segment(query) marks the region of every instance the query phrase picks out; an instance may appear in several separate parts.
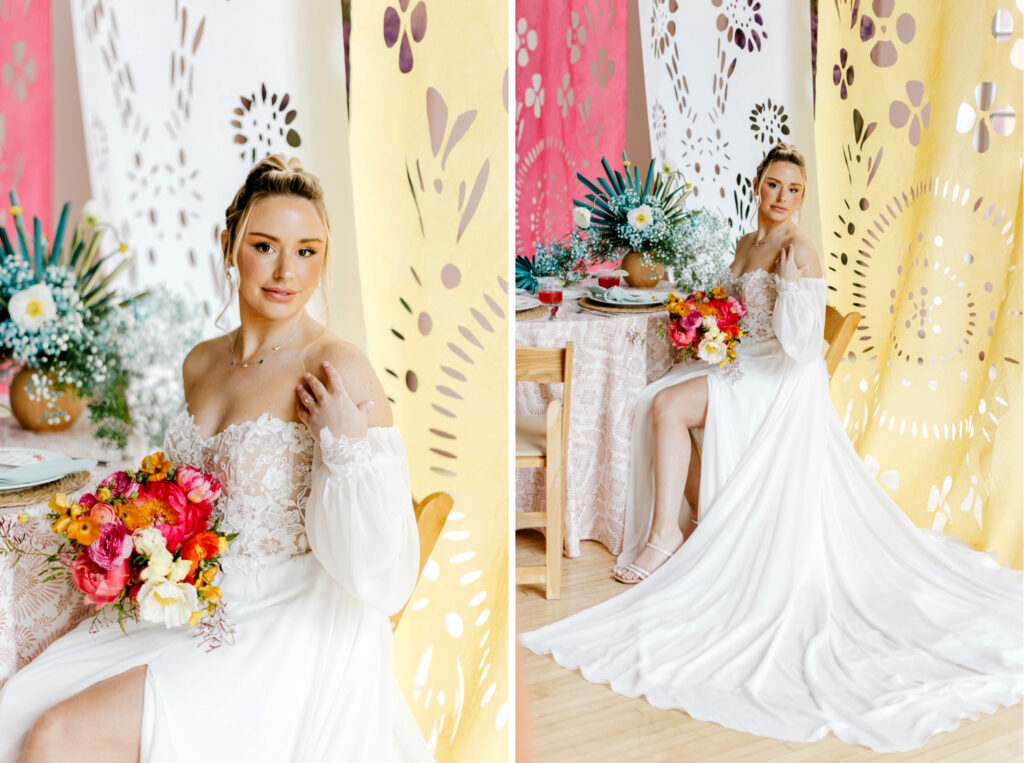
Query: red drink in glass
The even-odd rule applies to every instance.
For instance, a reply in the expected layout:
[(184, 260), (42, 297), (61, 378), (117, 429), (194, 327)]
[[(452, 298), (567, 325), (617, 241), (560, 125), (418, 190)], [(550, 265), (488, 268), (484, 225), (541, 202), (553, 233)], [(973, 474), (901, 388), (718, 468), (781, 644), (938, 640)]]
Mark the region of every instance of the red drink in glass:
[(620, 277), (616, 275), (600, 275), (598, 278), (598, 283), (601, 288), (610, 288), (619, 286), (620, 282)]
[(559, 304), (562, 300), (562, 293), (561, 288), (557, 290), (542, 290), (538, 291), (538, 298), (541, 303), (548, 304)]

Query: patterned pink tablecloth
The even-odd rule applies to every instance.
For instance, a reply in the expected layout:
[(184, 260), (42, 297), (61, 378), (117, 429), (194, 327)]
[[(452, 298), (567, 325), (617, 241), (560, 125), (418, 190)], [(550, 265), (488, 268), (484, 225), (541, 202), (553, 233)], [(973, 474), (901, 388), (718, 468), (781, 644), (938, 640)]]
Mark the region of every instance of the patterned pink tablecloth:
[[(11, 557), (0, 555), (0, 687), (17, 670), (30, 661), (54, 640), (73, 628), (90, 614), (67, 577), (43, 583), (38, 574), (42, 566), (41, 558), (26, 556), (16, 565)], [(88, 416), (84, 415), (71, 429), (63, 433), (37, 434), (25, 430), (12, 418), (0, 419), (0, 444), (5, 446), (28, 447), (59, 451), (73, 457), (88, 457), (109, 463), (95, 467), (88, 483), (74, 495), (79, 495), (105, 475), (129, 465), (117, 453), (100, 448), (90, 434)], [(26, 539), (23, 548), (50, 552), (55, 546), (53, 534), (45, 521), (18, 524), (16, 516), (23, 512), (36, 518), (47, 513), (47, 501), (29, 505), (0, 509), (0, 523)], [(131, 465), (146, 452), (143, 443), (133, 443), (128, 452), (133, 454)]]
[[(564, 304), (555, 319), (516, 320), (516, 346), (562, 347), (570, 340), (574, 345), (573, 384), (570, 405), (570, 426), (566, 475), (565, 546), (568, 557), (580, 555), (580, 540), (596, 539), (617, 555), (622, 546), (634, 404), (639, 390), (666, 373), (672, 362), (667, 338), (660, 337), (658, 327), (667, 325), (667, 312), (620, 316), (579, 311), (573, 301)], [(516, 510), (538, 510), (544, 507), (543, 469), (519, 469), (516, 478)], [(543, 413), (552, 397), (561, 397), (561, 385), (516, 384), (516, 412), (522, 416)]]

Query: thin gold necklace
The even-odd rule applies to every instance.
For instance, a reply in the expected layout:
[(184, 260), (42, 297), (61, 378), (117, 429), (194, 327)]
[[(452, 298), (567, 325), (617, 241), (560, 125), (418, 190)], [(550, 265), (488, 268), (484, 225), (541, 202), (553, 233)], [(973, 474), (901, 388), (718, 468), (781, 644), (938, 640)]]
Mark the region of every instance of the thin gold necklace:
[[(240, 327), (234, 341), (230, 349), (231, 361), (230, 365), (233, 367), (238, 365), (242, 368), (247, 368), (251, 365), (262, 365), (265, 361), (266, 357), (262, 357), (256, 362), (236, 360), (234, 355), (238, 340), (241, 334)], [(302, 330), (303, 326), (301, 326), (283, 342), (272, 347), (270, 352), (276, 352), (291, 341)]]

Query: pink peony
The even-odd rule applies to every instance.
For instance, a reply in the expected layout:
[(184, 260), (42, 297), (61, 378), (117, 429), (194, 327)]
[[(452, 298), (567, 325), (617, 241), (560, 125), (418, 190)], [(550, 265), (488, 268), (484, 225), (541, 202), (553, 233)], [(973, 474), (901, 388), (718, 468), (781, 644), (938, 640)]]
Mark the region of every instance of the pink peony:
[(109, 523), (120, 523), (111, 505), (107, 503), (94, 500), (89, 511), (89, 515), (101, 525)]
[(135, 482), (123, 471), (118, 471), (109, 475), (99, 483), (98, 488), (108, 488), (114, 497), (118, 497), (127, 498), (134, 492), (139, 489), (139, 485)]
[(153, 526), (160, 530), (166, 541), (167, 550), (173, 554), (177, 552), (183, 542), (206, 528), (211, 509), (210, 503), (191, 503), (181, 488), (173, 482), (161, 480), (140, 488), (137, 498), (133, 501), (141, 527)]
[(219, 482), (190, 466), (183, 466), (178, 469), (176, 476), (176, 482), (187, 495), (189, 501), (193, 503), (208, 503), (214, 501), (220, 495), (221, 487)]
[(70, 564), (71, 574), (76, 587), (85, 594), (84, 598), (87, 604), (92, 604), (98, 610), (118, 599), (130, 577), (130, 566), (127, 558), (115, 569), (107, 570), (97, 565), (83, 549)]
[(79, 498), (77, 502), (85, 508), (87, 509), (91, 507), (98, 502), (97, 498), (94, 494), (90, 493), (85, 493)]
[(703, 317), (698, 310), (694, 309), (681, 319), (682, 329), (687, 331), (694, 330), (701, 325), (703, 321)]
[(679, 322), (673, 321), (668, 325), (668, 334), (670, 339), (676, 347), (683, 348), (689, 347), (693, 342), (696, 336), (696, 329), (684, 330), (680, 328)]
[(99, 538), (87, 547), (87, 553), (94, 562), (105, 570), (111, 570), (117, 568), (131, 556), (134, 548), (132, 537), (127, 532), (123, 524), (118, 521), (114, 521), (101, 524)]

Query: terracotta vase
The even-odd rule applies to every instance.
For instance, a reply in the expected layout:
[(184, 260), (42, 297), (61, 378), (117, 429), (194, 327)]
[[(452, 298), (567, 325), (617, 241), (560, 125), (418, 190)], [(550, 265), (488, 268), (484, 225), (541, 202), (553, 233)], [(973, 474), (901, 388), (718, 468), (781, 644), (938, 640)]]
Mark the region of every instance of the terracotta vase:
[(15, 374), (10, 384), (10, 405), (13, 416), (27, 429), (37, 432), (54, 432), (66, 430), (78, 419), (85, 407), (86, 399), (78, 393), (69, 390), (59, 391), (54, 384), (52, 374), (44, 373), (32, 368), (24, 367)]
[(642, 253), (633, 251), (627, 254), (622, 258), (621, 269), (628, 271), (625, 280), (631, 286), (637, 288), (652, 288), (661, 281), (665, 273), (665, 266), (654, 261), (649, 264), (644, 263)]

